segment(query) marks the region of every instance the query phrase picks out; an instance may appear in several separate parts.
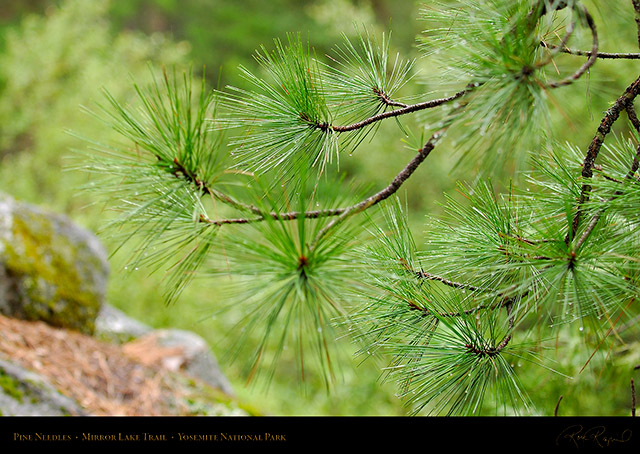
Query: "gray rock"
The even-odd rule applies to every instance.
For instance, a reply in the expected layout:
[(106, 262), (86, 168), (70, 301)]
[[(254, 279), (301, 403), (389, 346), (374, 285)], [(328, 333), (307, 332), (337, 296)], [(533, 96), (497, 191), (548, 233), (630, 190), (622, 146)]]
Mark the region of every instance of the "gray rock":
[(165, 367), (172, 370), (181, 370), (211, 386), (219, 389), (229, 396), (234, 396), (232, 387), (220, 369), (216, 357), (204, 339), (190, 331), (174, 329), (167, 329), (155, 330), (108, 304), (104, 304), (96, 320), (96, 327), (95, 336), (116, 343), (136, 342), (140, 345), (145, 345), (151, 347), (159, 347), (164, 349), (164, 354), (159, 362)]
[(11, 362), (0, 359), (0, 416), (84, 416), (88, 415), (74, 400), (62, 394), (57, 390), (41, 376), (33, 373)]
[(109, 304), (104, 304), (101, 309), (95, 322), (95, 336), (105, 340), (117, 343), (122, 343), (127, 342), (151, 332), (152, 328), (133, 318)]
[(55, 326), (75, 330), (89, 334), (93, 333), (95, 320), (104, 301), (109, 269), (105, 250), (95, 236), (63, 216), (46, 212), (36, 207), (15, 201), (8, 196), (0, 194), (0, 314), (28, 320), (40, 320)]
[(173, 354), (169, 354), (162, 359), (163, 366), (174, 370), (179, 369), (211, 386), (219, 389), (229, 396), (234, 396), (233, 388), (221, 371), (215, 356), (204, 339), (190, 331), (175, 329), (158, 329), (140, 338), (141, 342), (151, 342), (161, 347), (175, 350)]

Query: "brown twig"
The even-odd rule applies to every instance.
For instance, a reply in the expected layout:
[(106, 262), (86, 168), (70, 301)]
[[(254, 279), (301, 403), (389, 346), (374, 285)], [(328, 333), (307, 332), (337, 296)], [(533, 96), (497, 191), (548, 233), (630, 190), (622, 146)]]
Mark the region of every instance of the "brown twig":
[(251, 211), (259, 216), (252, 218), (241, 218), (214, 220), (202, 215), (199, 220), (209, 224), (219, 226), (231, 224), (246, 224), (263, 221), (267, 219), (282, 220), (292, 220), (302, 218), (315, 218), (337, 216), (337, 219), (332, 222), (319, 232), (314, 244), (332, 228), (349, 216), (363, 211), (379, 203), (394, 194), (428, 156), (446, 129), (446, 127), (433, 134), (417, 154), (407, 165), (392, 181), (389, 185), (377, 193), (352, 206), (327, 210), (297, 211), (283, 213), (269, 212), (262, 212), (258, 208), (240, 203), (229, 197), (214, 191), (204, 185), (198, 185), (196, 181), (192, 179), (203, 191), (246, 211)]
[[(593, 231), (595, 227), (604, 213), (606, 207), (602, 207), (593, 217), (576, 243), (574, 249), (579, 249)], [(625, 178), (626, 181), (632, 179), (640, 166), (640, 145), (638, 145), (632, 164)], [(627, 111), (631, 119), (633, 116), (632, 123), (639, 121), (635, 115), (635, 111), (632, 106), (627, 106)], [(623, 193), (621, 190), (617, 190), (608, 200), (610, 202), (614, 200)], [(638, 123), (638, 124), (640, 128), (640, 123)]]
[[(204, 215), (200, 216), (199, 221), (217, 226), (233, 224), (246, 224), (263, 221), (267, 219), (282, 220), (293, 220), (303, 217), (308, 219), (335, 216), (342, 216), (348, 213), (361, 211), (384, 200), (394, 193), (428, 155), (434, 146), (437, 139), (446, 128), (439, 132), (435, 133), (418, 154), (407, 166), (391, 183), (387, 188), (355, 205), (350, 207), (300, 212), (296, 211), (283, 213), (271, 212), (265, 212), (257, 207), (240, 202), (225, 194), (210, 187), (195, 174), (186, 168), (175, 158), (170, 167), (171, 173), (178, 178), (182, 178), (198, 187), (202, 192), (243, 211), (250, 212), (258, 216), (251, 218), (234, 218), (214, 220)], [(323, 123), (314, 126), (323, 130), (332, 130), (336, 132), (345, 132), (357, 130), (371, 124), (385, 119), (399, 116), (439, 106), (453, 101), (465, 95), (477, 85), (470, 84), (465, 88), (451, 96), (410, 105), (394, 101), (382, 92), (374, 90), (383, 102), (390, 106), (400, 107), (399, 109), (383, 112), (356, 123), (344, 126), (336, 126)]]
[(514, 323), (512, 312), (513, 302), (512, 298), (507, 298), (499, 307), (506, 307), (509, 320), (509, 333), (503, 339), (496, 347), (484, 348), (479, 348), (472, 344), (467, 344), (466, 347), (469, 352), (481, 356), (487, 356), (492, 357), (498, 355), (509, 343), (512, 338), (511, 330), (513, 329)]
[[(423, 316), (432, 315), (439, 317), (458, 317), (470, 315), (485, 309), (495, 310), (506, 306), (509, 319), (509, 331), (513, 330), (514, 322), (512, 311), (514, 297), (504, 297), (501, 303), (489, 306), (483, 305), (457, 312), (435, 312), (429, 309), (421, 307), (413, 302), (409, 302), (409, 309), (421, 311)], [(493, 290), (489, 290), (449, 280), (445, 278), (422, 271), (416, 271), (412, 269), (404, 259), (399, 259), (406, 270), (422, 279), (432, 280), (440, 282), (448, 286), (458, 289), (474, 291), (488, 291), (498, 293)], [(482, 356), (494, 356), (500, 353), (508, 344), (513, 336), (509, 332), (496, 347), (486, 348), (480, 348), (476, 345), (470, 343), (466, 345), (467, 351), (474, 354)]]
[(346, 209), (335, 219), (318, 232), (310, 247), (312, 249), (329, 231), (352, 215), (359, 213), (385, 200), (389, 197), (396, 193), (406, 180), (410, 178), (423, 161), (427, 158), (449, 126), (446, 126), (434, 133), (417, 154), (393, 180), (389, 185), (377, 193)]
[(640, 93), (640, 76), (635, 81), (626, 88), (624, 92), (607, 112), (601, 121), (596, 133), (589, 146), (583, 162), (582, 172), (581, 174), (585, 181), (582, 186), (576, 213), (573, 219), (571, 229), (565, 240), (567, 244), (575, 236), (582, 217), (582, 208), (584, 204), (588, 199), (592, 187), (588, 182), (593, 175), (593, 171), (596, 159), (607, 135), (609, 134), (613, 125), (618, 119), (621, 112), (627, 108)]
[(359, 122), (344, 126), (330, 125), (329, 128), (336, 132), (345, 132), (357, 130), (376, 122), (389, 118), (395, 117), (423, 110), (439, 106), (453, 101), (463, 96), (469, 91), (469, 86), (451, 96), (428, 101), (410, 105), (405, 105), (401, 108), (379, 113)]
[(562, 394), (559, 398), (554, 410), (554, 416), (557, 417), (558, 415), (559, 407), (561, 402), (563, 398)]
[(627, 104), (625, 108), (627, 113), (628, 118), (636, 131), (640, 134), (640, 120), (637, 115), (633, 102), (627, 103)]
[(587, 60), (576, 72), (562, 80), (547, 83), (547, 86), (551, 88), (555, 88), (571, 84), (582, 76), (596, 61), (598, 57), (598, 37), (595, 23), (593, 18), (584, 6), (574, 5), (574, 8), (580, 8), (589, 28), (590, 28), (592, 36), (592, 49)]
[(421, 270), (422, 271), (414, 271), (415, 275), (420, 278), (427, 280), (435, 281), (440, 282), (447, 286), (458, 289), (463, 290), (467, 290), (472, 292), (481, 291), (491, 291), (489, 290), (467, 284), (462, 283), (450, 280), (446, 278), (426, 272)]
[[(588, 51), (573, 49), (566, 47), (562, 47), (546, 43), (545, 41), (541, 41), (540, 46), (550, 49), (559, 49), (561, 53), (577, 56), (583, 56), (590, 57), (594, 54), (592, 51)], [(598, 51), (596, 54), (596, 58), (601, 59), (640, 59), (640, 53), (620, 53), (602, 52)]]
[(631, 406), (631, 416), (634, 417), (636, 416), (636, 395), (634, 381), (632, 377), (631, 382), (631, 395), (632, 399)]
[(635, 12), (635, 21), (637, 29), (638, 43), (639, 49), (640, 47), (640, 0), (632, 0), (633, 7)]
[(234, 224), (249, 224), (264, 221), (268, 219), (287, 221), (293, 220), (301, 218), (314, 219), (325, 217), (337, 216), (345, 212), (349, 208), (337, 208), (335, 209), (285, 212), (284, 213), (270, 212), (260, 213), (260, 215), (252, 218), (230, 218), (214, 220), (202, 215), (199, 220), (202, 222), (218, 226)]
[(535, 64), (536, 68), (540, 68), (546, 65), (552, 61), (556, 54), (566, 49), (566, 45), (568, 41), (572, 35), (575, 29), (576, 22), (574, 19), (569, 25), (566, 32), (559, 45), (550, 47), (548, 46), (542, 46), (550, 49), (549, 55), (547, 55), (545, 59), (540, 61)]
[[(238, 205), (259, 215), (254, 218), (244, 218), (213, 220), (204, 216), (200, 216), (200, 222), (204, 222), (218, 226), (229, 224), (246, 224), (263, 221), (269, 218), (277, 220), (292, 220), (302, 218), (317, 218), (331, 216), (338, 216), (335, 220), (322, 229), (314, 241), (314, 244), (332, 228), (349, 216), (365, 210), (375, 205), (393, 195), (427, 157), (433, 149), (446, 128), (444, 128), (435, 133), (431, 137), (404, 169), (395, 177), (389, 185), (377, 193), (352, 206), (334, 209), (299, 212), (276, 213), (272, 212), (266, 213), (248, 205)], [(206, 186), (201, 186), (204, 191)]]
[(381, 102), (388, 106), (405, 108), (409, 106), (408, 104), (403, 103), (392, 100), (389, 96), (379, 89), (374, 87), (373, 91), (379, 98)]
[(421, 279), (428, 280), (437, 281), (442, 283), (450, 287), (458, 289), (467, 290), (472, 292), (481, 291), (490, 291), (481, 288), (466, 284), (450, 280), (441, 276), (436, 275), (426, 272), (423, 270), (414, 270), (403, 257), (398, 260), (402, 265), (406, 271), (417, 277)]
[[(496, 347), (482, 348), (470, 343), (465, 346), (468, 352), (480, 356), (487, 356), (492, 357), (498, 355), (508, 345), (511, 340), (511, 334), (507, 334), (502, 340)], [(511, 305), (510, 302), (507, 306), (507, 310), (511, 315)], [(509, 327), (512, 328), (512, 320), (510, 315), (509, 318)], [(504, 305), (500, 306), (504, 308)]]
[(436, 312), (419, 306), (413, 302), (409, 302), (409, 309), (418, 311), (422, 312), (422, 316), (432, 315), (436, 315), (438, 317), (448, 318), (451, 317), (460, 317), (464, 315), (470, 315), (485, 309), (487, 309), (487, 306), (483, 305), (457, 312)]

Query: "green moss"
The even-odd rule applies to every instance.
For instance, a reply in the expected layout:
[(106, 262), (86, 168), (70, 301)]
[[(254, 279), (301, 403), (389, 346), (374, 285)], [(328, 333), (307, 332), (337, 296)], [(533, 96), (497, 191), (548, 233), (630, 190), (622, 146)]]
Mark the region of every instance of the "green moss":
[(51, 219), (35, 212), (24, 210), (19, 213), (15, 213), (13, 221), (13, 241), (5, 244), (6, 266), (14, 277), (19, 278), (24, 295), (29, 303), (24, 305), (24, 317), (33, 320), (42, 320), (55, 326), (74, 328), (91, 334), (94, 330), (93, 319), (99, 309), (101, 302), (98, 295), (85, 280), (84, 276), (89, 274), (87, 270), (82, 270), (81, 266), (101, 265), (79, 260), (81, 253), (80, 249), (86, 246), (81, 243), (74, 244), (69, 238), (56, 232)]
[(24, 391), (22, 387), (20, 382), (13, 377), (0, 370), (0, 388), (3, 393), (11, 397), (21, 403), (23, 402), (24, 395)]

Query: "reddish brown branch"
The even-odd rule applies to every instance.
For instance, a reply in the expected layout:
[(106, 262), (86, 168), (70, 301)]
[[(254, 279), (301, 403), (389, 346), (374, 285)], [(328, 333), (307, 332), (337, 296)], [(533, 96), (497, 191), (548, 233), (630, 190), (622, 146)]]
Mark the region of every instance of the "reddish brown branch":
[(584, 204), (589, 198), (589, 194), (593, 187), (588, 182), (592, 177), (596, 159), (607, 135), (609, 134), (614, 123), (618, 120), (620, 113), (628, 107), (640, 93), (640, 76), (633, 83), (626, 88), (625, 92), (621, 95), (607, 112), (601, 121), (596, 133), (589, 146), (583, 162), (582, 172), (582, 176), (585, 181), (582, 186), (581, 193), (578, 202), (578, 209), (573, 219), (570, 234), (564, 239), (567, 244), (575, 236), (583, 214), (582, 209)]
[(379, 121), (389, 118), (395, 117), (435, 107), (451, 102), (463, 96), (469, 91), (469, 86), (451, 96), (410, 105), (405, 105), (401, 108), (379, 113), (359, 122), (343, 126), (333, 125), (329, 126), (334, 132), (345, 132), (357, 130)]
[(350, 207), (346, 208), (340, 215), (321, 230), (312, 243), (311, 248), (313, 249), (319, 240), (325, 236), (329, 231), (352, 215), (359, 213), (385, 200), (397, 192), (406, 180), (410, 178), (420, 165), (429, 155), (435, 147), (437, 143), (448, 127), (448, 125), (434, 133), (417, 154), (407, 165), (392, 181), (389, 185), (375, 194)]
[[(604, 213), (605, 209), (604, 207), (595, 214), (578, 240), (575, 245), (576, 251), (583, 244), (592, 232)], [(640, 166), (640, 145), (639, 145), (630, 168), (625, 178), (627, 181), (634, 178), (635, 174)], [(637, 118), (632, 104), (628, 104), (626, 108), (632, 123), (640, 125)], [(609, 203), (622, 194), (622, 190), (617, 190), (609, 199)], [(621, 183), (623, 182), (617, 181), (615, 181)]]
[(563, 398), (563, 396), (560, 396), (554, 410), (554, 416), (556, 417), (558, 416), (559, 408), (561, 402)]
[(587, 60), (576, 72), (562, 80), (548, 83), (547, 87), (554, 88), (571, 84), (583, 75), (596, 61), (598, 57), (598, 37), (595, 23), (593, 18), (583, 5), (578, 6), (574, 6), (574, 8), (579, 7), (591, 31), (592, 37), (592, 49)]
[(416, 276), (422, 279), (440, 282), (447, 286), (458, 289), (464, 290), (468, 290), (472, 292), (479, 291), (490, 291), (488, 290), (479, 288), (479, 287), (453, 281), (440, 276), (436, 275), (423, 271), (412, 271)]
[[(552, 50), (555, 49), (559, 49), (563, 53), (576, 56), (583, 56), (590, 57), (593, 55), (593, 51), (588, 51), (573, 49), (567, 47), (563, 47), (552, 45), (542, 41), (540, 44), (541, 46)], [(601, 59), (640, 59), (640, 53), (620, 53), (602, 52), (598, 51), (596, 54), (596, 58)]]
[(470, 315), (485, 309), (488, 307), (483, 305), (457, 312), (435, 312), (429, 309), (421, 307), (413, 302), (409, 302), (409, 309), (411, 310), (420, 311), (422, 316), (434, 315), (438, 317), (448, 318), (449, 317), (459, 317), (465, 315)]
[[(512, 337), (512, 336), (509, 332), (503, 339), (496, 347), (484, 348), (480, 348), (475, 345), (470, 343), (465, 346), (468, 352), (477, 355), (481, 357), (486, 356), (492, 357), (500, 354), (503, 349), (506, 348)], [(509, 331), (513, 330), (512, 303), (512, 299), (508, 299), (499, 307), (506, 307), (509, 318)]]
[(640, 49), (640, 0), (632, 0), (633, 7), (635, 12), (635, 20), (637, 31), (638, 41), (638, 45)]
[(634, 417), (636, 416), (636, 395), (634, 381), (635, 380), (631, 379), (631, 395), (632, 399), (631, 406), (631, 416)]
[(389, 96), (382, 91), (377, 88), (374, 88), (373, 91), (379, 98), (381, 102), (388, 106), (405, 108), (410, 106), (407, 104), (403, 103), (392, 100)]
[[(320, 231), (314, 243), (330, 229), (349, 216), (365, 210), (379, 203), (394, 194), (428, 156), (433, 149), (446, 128), (433, 134), (424, 146), (402, 171), (395, 177), (389, 185), (377, 193), (352, 206), (335, 209), (279, 213), (273, 212), (264, 212), (254, 206), (242, 204), (227, 196), (213, 190), (202, 184), (198, 184), (199, 180), (192, 178), (188, 180), (193, 182), (204, 192), (210, 194), (219, 199), (236, 207), (257, 214), (255, 218), (241, 218), (214, 220), (201, 216), (200, 221), (219, 226), (230, 224), (246, 224), (263, 221), (270, 218), (277, 220), (292, 220), (302, 218), (316, 218), (332, 216), (337, 216), (337, 218)], [(189, 173), (183, 172), (187, 177)]]

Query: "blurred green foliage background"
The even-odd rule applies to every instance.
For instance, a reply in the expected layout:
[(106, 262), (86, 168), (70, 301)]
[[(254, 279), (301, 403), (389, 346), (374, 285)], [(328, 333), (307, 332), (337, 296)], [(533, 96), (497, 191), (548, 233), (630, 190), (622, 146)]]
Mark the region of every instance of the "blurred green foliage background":
[[(0, 0), (0, 190), (20, 199), (64, 213), (97, 233), (112, 215), (79, 188), (90, 181), (80, 169), (83, 157), (74, 151), (88, 148), (78, 135), (98, 141), (118, 140), (111, 131), (82, 109), (103, 101), (102, 86), (123, 102), (134, 97), (132, 80), (142, 83), (149, 77), (148, 65), (205, 68), (210, 87), (243, 86), (237, 70), (238, 64), (259, 72), (253, 59), (254, 50), (290, 32), (302, 32), (321, 56), (342, 40), (340, 34), (354, 34), (353, 24), (364, 24), (376, 33), (392, 31), (392, 51), (410, 59), (420, 55), (414, 41), (422, 26), (418, 17), (419, 2), (386, 0), (116, 0), (106, 1)], [(289, 374), (286, 355), (268, 391), (261, 382), (246, 386), (236, 364), (223, 362), (223, 369), (233, 384), (240, 399), (251, 404), (259, 414), (294, 415), (404, 415), (404, 410), (392, 383), (380, 383), (380, 367), (385, 366), (384, 360), (347, 360), (340, 369), (341, 374), (332, 390), (324, 390), (319, 377), (307, 376), (307, 386), (299, 388), (293, 367)], [(220, 359), (233, 341), (229, 316), (216, 316), (215, 283), (194, 284), (175, 305), (165, 306), (159, 284), (163, 273), (150, 274), (144, 270), (124, 270), (124, 256), (113, 256), (109, 302), (150, 326), (191, 329), (205, 338)], [(591, 362), (594, 372), (571, 381), (538, 368), (516, 365), (541, 414), (551, 414), (559, 396), (564, 394), (563, 414), (628, 414), (627, 381), (608, 372), (605, 359)], [(553, 106), (552, 134), (560, 141), (569, 140), (586, 149), (600, 119), (600, 114), (637, 74), (633, 61), (597, 66), (583, 81), (563, 91)], [(420, 141), (405, 137), (395, 123), (384, 124), (364, 153), (345, 156), (340, 166), (347, 174), (378, 188), (387, 184), (413, 155)], [(459, 174), (454, 171), (456, 152), (453, 142), (446, 144), (406, 185), (408, 204), (418, 240), (426, 217), (438, 215), (444, 192), (454, 193), (457, 178), (473, 179), (474, 173)], [(603, 5), (598, 10), (602, 49), (616, 51), (634, 51), (636, 39), (632, 16), (616, 15)], [(579, 342), (561, 355), (565, 373), (572, 374), (579, 370), (592, 352)], [(407, 91), (407, 95), (432, 92), (427, 69)], [(407, 120), (420, 139), (420, 124)], [(117, 245), (103, 236), (106, 247), (113, 251)], [(344, 339), (347, 354), (357, 349)], [(425, 63), (418, 59), (417, 68), (424, 69)], [(509, 174), (514, 169), (506, 164), (504, 171)], [(640, 362), (639, 354), (627, 360)], [(474, 165), (482, 167), (481, 158)]]

